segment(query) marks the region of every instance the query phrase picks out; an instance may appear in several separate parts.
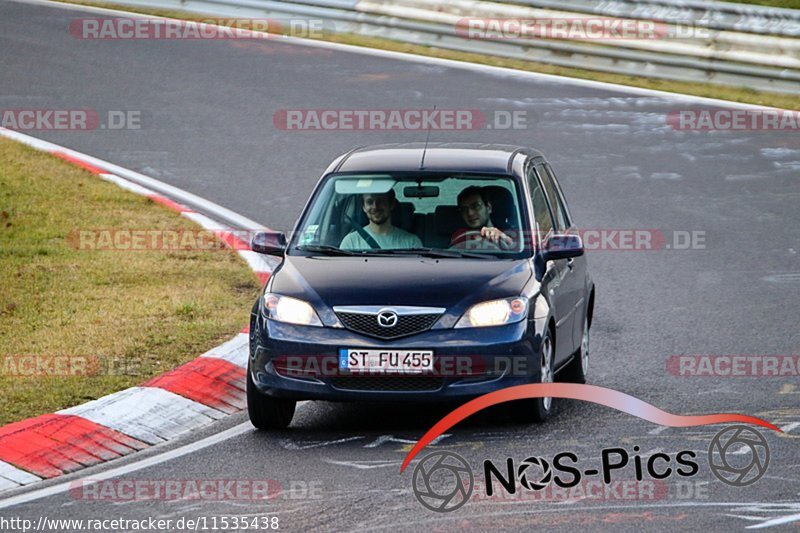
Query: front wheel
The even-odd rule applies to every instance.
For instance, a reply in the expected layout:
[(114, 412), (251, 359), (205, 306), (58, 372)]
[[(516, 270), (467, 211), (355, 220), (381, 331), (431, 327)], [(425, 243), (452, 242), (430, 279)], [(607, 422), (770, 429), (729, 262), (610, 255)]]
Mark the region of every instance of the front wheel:
[(580, 347), (570, 362), (564, 370), (559, 373), (560, 378), (563, 374), (563, 380), (568, 382), (582, 384), (586, 383), (589, 368), (590, 346), (590, 330), (588, 316), (585, 316)]
[(257, 429), (264, 430), (284, 429), (289, 426), (293, 418), (296, 406), (296, 401), (270, 397), (263, 394), (258, 390), (252, 380), (250, 370), (248, 367), (246, 389), (248, 413), (251, 422)]
[[(545, 397), (511, 401), (508, 405), (508, 413), (513, 421), (519, 423), (544, 422), (550, 416), (552, 409), (553, 397)], [(554, 348), (550, 333), (548, 328), (541, 342), (540, 357), (540, 378), (539, 383), (552, 383), (554, 380)]]

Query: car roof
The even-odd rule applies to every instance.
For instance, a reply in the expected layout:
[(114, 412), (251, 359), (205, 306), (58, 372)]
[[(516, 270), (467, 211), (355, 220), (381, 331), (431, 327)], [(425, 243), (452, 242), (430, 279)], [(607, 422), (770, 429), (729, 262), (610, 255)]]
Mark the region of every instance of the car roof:
[[(514, 156), (521, 153), (531, 157), (544, 157), (541, 153), (533, 149), (510, 145), (470, 143), (428, 143), (427, 148), (421, 143), (387, 144), (357, 148), (341, 157), (329, 172), (399, 171), (454, 172), (481, 172), (503, 174), (511, 174), (511, 166)], [(420, 168), (423, 150), (425, 150), (424, 166)]]

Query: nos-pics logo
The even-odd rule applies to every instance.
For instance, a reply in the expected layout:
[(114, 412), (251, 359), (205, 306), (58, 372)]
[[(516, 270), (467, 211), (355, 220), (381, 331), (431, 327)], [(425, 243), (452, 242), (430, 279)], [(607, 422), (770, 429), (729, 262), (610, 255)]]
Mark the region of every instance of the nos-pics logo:
[[(489, 460), (484, 461), (484, 486), (488, 496), (493, 492), (493, 473), (499, 480), (500, 488), (513, 495), (518, 486), (527, 491), (541, 491), (553, 483), (563, 488), (578, 485), (582, 477), (599, 476), (607, 484), (611, 483), (614, 471), (624, 468), (629, 463), (628, 452), (621, 448), (604, 449), (601, 469), (577, 469), (577, 455), (562, 452), (549, 461), (540, 457), (528, 457), (514, 469), (512, 458), (507, 459), (507, 476), (503, 479), (500, 469)], [(450, 512), (464, 506), (473, 494), (475, 483), (474, 471), (462, 456), (448, 451), (437, 451), (426, 456), (415, 467), (412, 478), (412, 487), (416, 498), (427, 509), (438, 512)], [(735, 425), (723, 429), (714, 436), (708, 450), (708, 464), (714, 476), (727, 485), (742, 487), (755, 483), (766, 473), (771, 455), (767, 442), (761, 433), (745, 425)], [(654, 479), (664, 479), (674, 474), (690, 478), (698, 473), (699, 466), (694, 459), (697, 455), (690, 450), (677, 453), (677, 464), (672, 464), (667, 454), (655, 454), (647, 459), (633, 455), (637, 479), (641, 482), (645, 474)]]
[(440, 451), (428, 455), (418, 463), (414, 470), (412, 480), (414, 494), (421, 504), (432, 511), (443, 512), (453, 511), (463, 506), (469, 499), (473, 492), (474, 476), (471, 467), (462, 457), (452, 452)]

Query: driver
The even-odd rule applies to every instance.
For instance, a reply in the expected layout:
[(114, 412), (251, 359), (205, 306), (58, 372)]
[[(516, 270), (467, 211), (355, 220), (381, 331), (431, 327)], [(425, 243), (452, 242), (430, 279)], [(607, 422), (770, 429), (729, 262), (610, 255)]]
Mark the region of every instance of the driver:
[(489, 247), (506, 249), (514, 245), (513, 239), (494, 226), (491, 220), (492, 206), (488, 200), (483, 189), (477, 186), (470, 186), (461, 191), (457, 197), (458, 209), (467, 227), (456, 231), (451, 237), (450, 248), (481, 248), (484, 242), (489, 242)]
[[(391, 221), (391, 212), (396, 208), (397, 204), (394, 190), (390, 189), (387, 193), (379, 194), (373, 194), (369, 193), (362, 196), (362, 208), (370, 223), (362, 229), (378, 244), (381, 249), (398, 249), (421, 248), (422, 243), (419, 237), (402, 229), (394, 227)], [(340, 249), (351, 250), (368, 250), (374, 248), (357, 231), (353, 231), (344, 237), (340, 245)]]

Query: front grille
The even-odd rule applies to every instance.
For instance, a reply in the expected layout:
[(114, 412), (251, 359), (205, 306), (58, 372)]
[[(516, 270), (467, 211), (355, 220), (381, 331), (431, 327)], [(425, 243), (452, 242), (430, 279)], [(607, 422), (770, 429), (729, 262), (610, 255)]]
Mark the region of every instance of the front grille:
[(397, 325), (388, 328), (380, 326), (377, 320), (377, 315), (361, 313), (340, 312), (336, 314), (345, 327), (349, 330), (373, 337), (384, 339), (392, 339), (415, 334), (428, 330), (442, 314), (437, 313), (433, 314), (416, 314), (398, 315)]
[(412, 376), (408, 375), (392, 376), (385, 375), (383, 376), (355, 376), (337, 377), (331, 378), (332, 387), (343, 390), (396, 392), (399, 391), (405, 392), (414, 391), (434, 391), (440, 389), (443, 385), (444, 381), (442, 377), (432, 376)]

